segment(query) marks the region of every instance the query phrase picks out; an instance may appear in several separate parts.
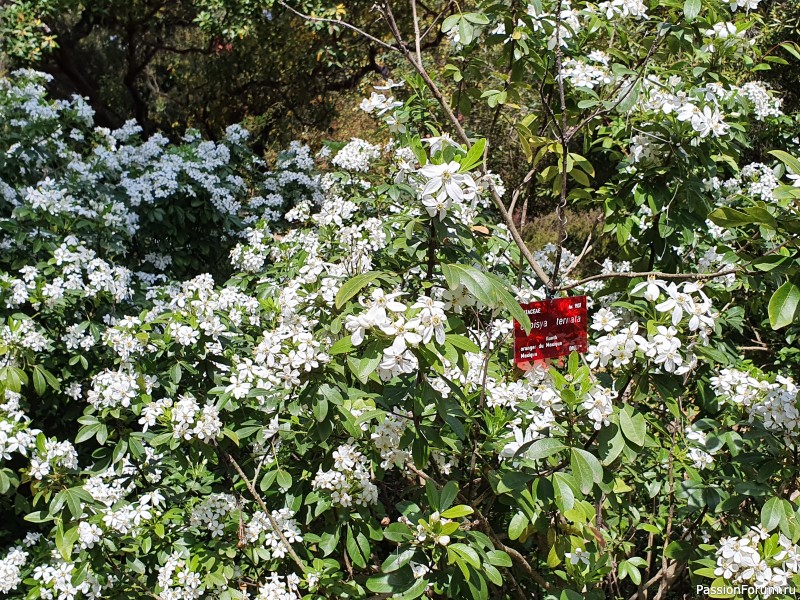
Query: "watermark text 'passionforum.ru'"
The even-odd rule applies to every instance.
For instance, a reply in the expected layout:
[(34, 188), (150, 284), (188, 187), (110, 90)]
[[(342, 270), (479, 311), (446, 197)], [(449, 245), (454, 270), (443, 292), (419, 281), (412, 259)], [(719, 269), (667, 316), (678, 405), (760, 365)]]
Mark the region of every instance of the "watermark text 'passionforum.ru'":
[(714, 586), (696, 585), (696, 592), (698, 595), (731, 596), (741, 596), (746, 595), (751, 597), (757, 594), (763, 598), (775, 595), (786, 595), (795, 596), (797, 588), (794, 586), (767, 586), (737, 585)]

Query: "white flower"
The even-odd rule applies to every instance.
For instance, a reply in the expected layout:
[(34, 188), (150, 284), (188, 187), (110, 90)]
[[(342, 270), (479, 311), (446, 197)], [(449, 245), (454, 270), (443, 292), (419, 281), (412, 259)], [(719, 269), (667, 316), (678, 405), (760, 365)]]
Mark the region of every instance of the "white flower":
[(649, 275), (647, 279), (637, 284), (631, 291), (632, 295), (638, 293), (640, 290), (645, 289), (644, 298), (652, 302), (657, 300), (661, 293), (660, 288), (667, 286), (663, 281), (659, 280), (658, 281), (654, 275)]
[(593, 317), (593, 321), (591, 328), (596, 330), (609, 332), (614, 330), (619, 324), (620, 320), (613, 312), (605, 308), (601, 308)]
[(569, 553), (565, 553), (564, 557), (569, 560), (572, 565), (577, 565), (578, 563), (582, 563), (589, 566), (589, 553), (584, 550), (585, 549), (577, 548), (573, 552)]
[(393, 345), (384, 350), (383, 359), (379, 366), (382, 371), (386, 373), (386, 379), (390, 379), (395, 376), (406, 373), (410, 373), (416, 370), (418, 365), (417, 359), (411, 351), (407, 349), (398, 350)]

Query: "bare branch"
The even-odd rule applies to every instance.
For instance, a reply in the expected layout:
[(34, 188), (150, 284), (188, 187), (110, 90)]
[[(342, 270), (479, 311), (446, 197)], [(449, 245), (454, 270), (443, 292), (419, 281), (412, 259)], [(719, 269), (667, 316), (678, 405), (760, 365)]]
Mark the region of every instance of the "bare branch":
[(599, 274), (587, 277), (576, 282), (560, 287), (555, 291), (563, 291), (575, 288), (591, 281), (615, 278), (622, 278), (629, 279), (652, 276), (663, 279), (686, 280), (701, 281), (739, 272), (742, 267), (733, 267), (710, 273), (668, 273), (656, 271), (640, 272), (625, 272), (621, 273), (617, 272)]
[(245, 474), (241, 467), (231, 454), (218, 446), (218, 450), (225, 458), (238, 474), (253, 498), (254, 498), (265, 514), (271, 526), (284, 545), (290, 556), (302, 572), (306, 572), (305, 566), (283, 533), (279, 525), (275, 520), (260, 494), (256, 490), (252, 483)]
[[(422, 78), (434, 97), (442, 108), (461, 141), (468, 149), (473, 145), (458, 119), (453, 112), (450, 105), (427, 72), (423, 64), (418, 63), (403, 40), (395, 19), (389, 2), (385, 2), (383, 6), (385, 19), (402, 52)], [(515, 225), (512, 217), (506, 209), (493, 183), (490, 181), (490, 191), (492, 199), (519, 250), (543, 284), (547, 286), (550, 284), (550, 279), (528, 248)]]
[(386, 43), (378, 38), (347, 22), (340, 20), (320, 17), (316, 17), (302, 13), (287, 4), (282, 0), (278, 0), (279, 4), (295, 15), (305, 20), (312, 22), (319, 22), (333, 24), (341, 26), (356, 32), (384, 48), (393, 51), (400, 51), (396, 47)]

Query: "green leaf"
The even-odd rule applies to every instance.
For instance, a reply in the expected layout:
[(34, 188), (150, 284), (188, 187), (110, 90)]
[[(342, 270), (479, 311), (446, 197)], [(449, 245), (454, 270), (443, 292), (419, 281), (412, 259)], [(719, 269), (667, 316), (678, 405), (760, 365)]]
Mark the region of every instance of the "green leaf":
[(344, 304), (354, 296), (360, 292), (363, 288), (382, 275), (382, 272), (374, 271), (358, 275), (345, 282), (339, 290), (335, 299), (335, 305), (337, 309), (341, 309)]
[(387, 557), (383, 562), (381, 566), (381, 571), (385, 573), (389, 573), (397, 570), (408, 564), (413, 557), (416, 551), (416, 549), (412, 547), (402, 551), (394, 552)]
[(328, 352), (330, 355), (334, 355), (348, 353), (357, 347), (352, 343), (351, 336), (347, 336), (336, 341), (330, 348)]
[(459, 284), (464, 285), (471, 295), (488, 307), (498, 309), (504, 307), (510, 312), (512, 317), (520, 323), (525, 331), (529, 334), (531, 326), (530, 320), (519, 304), (507, 290), (504, 283), (494, 276), (467, 265), (442, 263), (441, 268), (449, 287), (454, 290)]
[(405, 569), (400, 571), (387, 574), (376, 575), (367, 579), (366, 584), (367, 589), (375, 593), (381, 594), (388, 593), (399, 593), (403, 590), (407, 590), (409, 585), (413, 584), (414, 579), (410, 569)]
[(686, 0), (684, 3), (683, 10), (686, 20), (691, 22), (697, 17), (700, 11), (701, 7), (701, 0)]
[(753, 218), (745, 212), (728, 207), (719, 207), (707, 216), (712, 222), (720, 226), (728, 228), (739, 226), (753, 224)]
[(476, 569), (479, 569), (481, 564), (480, 558), (478, 554), (474, 549), (467, 545), (462, 543), (454, 543), (448, 546), (448, 552), (452, 551), (460, 556), (468, 564)]
[(468, 338), (464, 336), (455, 334), (446, 334), (446, 342), (449, 343), (455, 347), (467, 352), (476, 353), (480, 353), (480, 348)]
[(795, 320), (798, 312), (798, 305), (800, 305), (800, 288), (792, 282), (787, 281), (773, 293), (768, 306), (768, 311), (770, 324), (773, 330), (776, 330), (789, 325)]
[(290, 473), (286, 470), (280, 469), (277, 473), (277, 477), (276, 477), (279, 487), (283, 489), (284, 491), (289, 489), (292, 484), (292, 477)]
[(425, 578), (420, 578), (415, 581), (412, 586), (401, 593), (393, 596), (393, 600), (412, 600), (421, 596), (427, 590), (428, 582)]
[(624, 436), (635, 445), (640, 447), (644, 445), (646, 437), (646, 423), (643, 415), (634, 413), (632, 407), (626, 406), (619, 414), (620, 428)]
[(595, 483), (601, 483), (603, 476), (603, 469), (601, 464), (595, 456), (585, 450), (576, 448), (571, 448), (571, 467), (580, 487), (582, 493), (587, 494), (591, 491)]
[(442, 489), (440, 493), (439, 501), (441, 510), (445, 510), (449, 508), (456, 497), (458, 493), (458, 486), (456, 482), (452, 481), (448, 481)]
[(487, 552), (487, 556), (489, 563), (495, 566), (500, 567), (512, 567), (512, 562), (510, 556), (506, 552), (499, 550), (492, 550)]
[(562, 513), (572, 509), (575, 502), (575, 493), (573, 489), (574, 478), (564, 473), (557, 472), (553, 474), (552, 481), (555, 494), (555, 501), (557, 506)]
[(42, 396), (46, 390), (46, 382), (43, 374), (41, 373), (39, 365), (35, 365), (33, 371), (33, 378), (34, 388), (38, 396)]
[(480, 139), (472, 146), (467, 154), (461, 162), (460, 172), (467, 172), (482, 162), (483, 158), (483, 154), (486, 143), (486, 139)]
[(794, 514), (790, 503), (784, 499), (773, 497), (768, 500), (763, 506), (761, 512), (761, 524), (767, 531), (771, 531), (778, 527), (784, 519), (788, 521)]
[(447, 17), (443, 22), (441, 28), (442, 32), (446, 33), (458, 25), (459, 20), (462, 18), (462, 14), (455, 14)]
[(534, 442), (524, 453), (524, 456), (532, 460), (539, 460), (550, 456), (568, 447), (557, 439), (551, 438), (545, 438)]
[(442, 512), (441, 516), (445, 518), (452, 519), (461, 518), (470, 515), (475, 511), (471, 507), (464, 505), (458, 505), (450, 508)]
[(366, 561), (357, 542), (352, 532), (352, 527), (348, 527), (346, 538), (346, 550), (353, 563), (360, 568), (364, 568), (366, 565)]
[(464, 13), (462, 17), (473, 23), (479, 25), (486, 25), (490, 23), (489, 18), (485, 15), (481, 13)]
[(789, 171), (793, 172), (792, 173), (800, 175), (800, 160), (790, 155), (783, 151), (775, 150), (768, 153), (773, 155), (784, 163)]
[(529, 521), (526, 515), (522, 512), (518, 512), (512, 518), (509, 524), (509, 529), (508, 531), (509, 539), (514, 540), (518, 539), (522, 535), (529, 525)]
[(366, 384), (370, 374), (377, 368), (381, 360), (382, 354), (381, 344), (377, 342), (373, 342), (367, 346), (362, 359), (347, 355), (347, 359), (348, 365), (353, 373), (362, 383)]

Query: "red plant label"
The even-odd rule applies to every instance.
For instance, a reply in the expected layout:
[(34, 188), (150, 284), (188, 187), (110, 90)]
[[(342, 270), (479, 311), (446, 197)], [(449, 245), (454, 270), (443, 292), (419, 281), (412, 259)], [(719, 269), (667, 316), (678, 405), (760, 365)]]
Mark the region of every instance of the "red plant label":
[(521, 304), (521, 306), (530, 319), (531, 327), (530, 333), (526, 334), (519, 322), (514, 321), (514, 338), (515, 346), (514, 359), (516, 364), (526, 363), (547, 358), (554, 358), (568, 355), (574, 351), (585, 353), (588, 348), (586, 295)]

